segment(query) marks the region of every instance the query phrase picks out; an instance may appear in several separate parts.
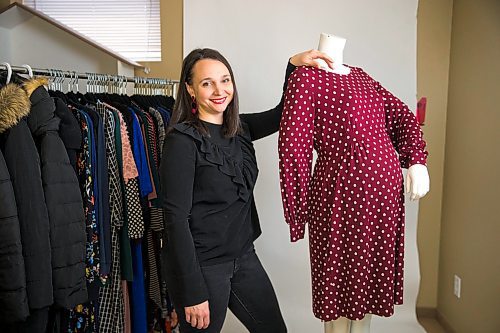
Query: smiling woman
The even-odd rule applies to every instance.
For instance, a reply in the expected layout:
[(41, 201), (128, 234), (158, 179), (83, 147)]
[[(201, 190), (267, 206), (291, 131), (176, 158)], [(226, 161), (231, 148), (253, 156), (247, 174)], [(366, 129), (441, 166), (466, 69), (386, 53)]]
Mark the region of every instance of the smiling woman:
[(218, 51), (210, 49), (195, 49), (184, 59), (182, 68), (179, 92), (172, 116), (171, 125), (185, 121), (190, 122), (202, 135), (208, 135), (207, 127), (203, 125), (202, 120), (221, 125), (224, 136), (233, 136), (240, 132), (238, 93), (235, 85), (234, 75), (229, 63)]
[[(269, 333), (287, 332), (273, 287), (255, 252), (253, 242), (260, 235), (261, 231), (253, 196), (253, 191), (258, 172), (256, 157), (252, 142), (277, 132), (283, 108), (283, 98), (275, 108), (264, 112), (239, 115), (238, 98), (233, 72), (227, 60), (217, 51), (210, 49), (195, 49), (184, 59), (179, 90), (173, 112), (170, 131), (165, 141), (164, 156), (160, 166), (166, 233), (163, 257), (169, 291), (178, 313), (182, 332), (221, 332), (228, 307), (250, 332)], [(328, 57), (314, 49), (292, 57), (287, 68), (285, 83), (296, 65), (317, 65), (314, 59), (321, 58), (330, 61)]]
[(194, 112), (199, 112), (198, 117), (205, 121), (217, 124), (222, 124), (224, 112), (233, 99), (234, 89), (232, 78), (227, 67), (222, 62), (211, 59), (204, 59), (197, 62), (193, 69), (194, 75), (191, 84), (188, 84), (187, 89), (198, 109), (193, 108)]

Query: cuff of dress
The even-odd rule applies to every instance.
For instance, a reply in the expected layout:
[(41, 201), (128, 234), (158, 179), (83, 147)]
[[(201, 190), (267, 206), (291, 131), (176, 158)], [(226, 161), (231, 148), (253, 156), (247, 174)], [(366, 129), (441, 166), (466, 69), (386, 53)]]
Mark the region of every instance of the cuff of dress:
[(427, 157), (428, 153), (425, 151), (420, 151), (416, 152), (413, 152), (410, 156), (406, 156), (406, 158), (400, 155), (400, 159), (401, 167), (407, 169), (411, 166), (416, 164), (420, 164), (426, 166), (427, 166)]
[(305, 232), (305, 224), (301, 223), (297, 223), (299, 224), (289, 224), (290, 234), (290, 238), (291, 242), (295, 242), (299, 240), (304, 238)]
[(415, 164), (420, 164), (426, 166), (427, 164), (427, 157), (428, 153), (425, 151), (417, 151), (419, 152), (414, 152), (409, 159), (408, 163), (408, 167), (409, 167)]

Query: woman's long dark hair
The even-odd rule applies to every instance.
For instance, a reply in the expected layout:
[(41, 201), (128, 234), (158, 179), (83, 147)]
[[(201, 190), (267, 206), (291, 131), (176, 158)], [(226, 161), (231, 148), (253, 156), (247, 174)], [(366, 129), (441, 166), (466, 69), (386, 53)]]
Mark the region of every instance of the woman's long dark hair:
[(203, 59), (211, 59), (219, 61), (225, 65), (229, 70), (234, 89), (232, 102), (231, 100), (223, 114), (223, 121), (222, 128), (224, 136), (229, 137), (233, 137), (241, 132), (241, 126), (239, 116), (239, 110), (238, 95), (232, 69), (228, 61), (218, 51), (207, 48), (202, 49), (195, 49), (188, 54), (183, 61), (180, 80), (179, 88), (170, 123), (170, 126), (179, 123), (186, 122), (191, 124), (201, 133), (206, 136), (209, 136), (208, 129), (198, 117), (198, 112), (195, 114), (192, 113), (192, 99), (185, 84), (192, 85), (193, 72), (193, 68), (196, 63)]

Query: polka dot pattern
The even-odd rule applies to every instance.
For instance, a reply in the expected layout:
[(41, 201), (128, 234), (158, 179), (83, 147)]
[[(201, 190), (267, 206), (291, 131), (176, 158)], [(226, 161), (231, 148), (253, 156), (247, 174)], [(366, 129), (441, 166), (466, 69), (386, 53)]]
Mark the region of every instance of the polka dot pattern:
[[(290, 225), (291, 240), (296, 241), (304, 237), (305, 224), (309, 222), (309, 237), (314, 315), (325, 321), (334, 320), (341, 316), (354, 320), (360, 319), (369, 313), (381, 316), (393, 315), (395, 304), (403, 304), (404, 213), (403, 181), (401, 168), (417, 163), (425, 165), (427, 154), (419, 125), (408, 107), (359, 68), (352, 67), (349, 75), (340, 75), (308, 67), (299, 67), (290, 77), (285, 95), (285, 101), (279, 136), (280, 182), (286, 222)], [(313, 149), (317, 150), (318, 158), (311, 176)]]

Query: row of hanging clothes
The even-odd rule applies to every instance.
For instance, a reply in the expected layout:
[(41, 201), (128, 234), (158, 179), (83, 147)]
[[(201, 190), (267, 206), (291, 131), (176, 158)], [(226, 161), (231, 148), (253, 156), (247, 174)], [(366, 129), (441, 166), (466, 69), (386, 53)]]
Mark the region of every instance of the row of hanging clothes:
[[(15, 67), (13, 72), (4, 63), (0, 68), (0, 322), (3, 332), (60, 332), (69, 333), (86, 332), (173, 332), (176, 327), (175, 315), (161, 272), (160, 248), (163, 230), (163, 215), (158, 171), (166, 130), (174, 103), (175, 81), (50, 70), (33, 70), (29, 67)], [(125, 95), (126, 87), (131, 81), (134, 85), (134, 95)]]

